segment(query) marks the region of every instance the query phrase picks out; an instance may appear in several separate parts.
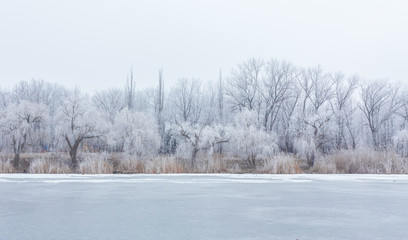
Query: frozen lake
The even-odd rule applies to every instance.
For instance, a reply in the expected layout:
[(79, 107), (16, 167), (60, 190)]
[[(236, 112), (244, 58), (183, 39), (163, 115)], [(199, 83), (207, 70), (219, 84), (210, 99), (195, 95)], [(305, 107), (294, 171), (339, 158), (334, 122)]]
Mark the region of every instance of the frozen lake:
[(0, 239), (15, 240), (27, 239), (50, 240), (67, 239), (71, 240), (86, 239), (224, 239), (366, 239), (408, 239), (408, 176), (394, 175), (232, 175), (215, 174), (195, 175), (184, 174), (178, 175), (54, 175), (0, 174)]

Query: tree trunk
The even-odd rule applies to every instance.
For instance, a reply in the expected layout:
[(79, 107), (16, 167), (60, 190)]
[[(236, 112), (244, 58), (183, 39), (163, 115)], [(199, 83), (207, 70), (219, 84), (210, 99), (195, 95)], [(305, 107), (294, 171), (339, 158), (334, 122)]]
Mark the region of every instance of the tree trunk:
[(371, 130), (373, 141), (374, 148), (375, 150), (379, 150), (380, 149), (380, 145), (377, 136), (378, 138), (377, 131), (375, 129), (371, 128)]
[(192, 152), (191, 165), (192, 168), (194, 168), (196, 159), (196, 156), (198, 151), (195, 147)]
[(313, 150), (311, 152), (307, 154), (306, 159), (307, 157), (307, 162), (309, 167), (313, 167), (314, 166), (315, 158), (315, 152), (317, 151)]
[(16, 152), (14, 158), (13, 164), (15, 169), (17, 169), (20, 165), (20, 153), (18, 152)]
[(251, 168), (254, 168), (256, 165), (256, 156), (255, 156), (252, 154), (251, 153), (249, 157), (248, 155), (247, 162), (247, 166)]
[(76, 170), (78, 166), (77, 156), (78, 148), (80, 144), (83, 139), (84, 138), (79, 138), (75, 140), (74, 144), (72, 145), (68, 137), (66, 135), (65, 137), (66, 141), (69, 147), (69, 152), (71, 159), (71, 168), (74, 170)]
[(77, 158), (77, 150), (79, 149), (75, 148), (71, 148), (69, 152), (71, 159), (71, 165), (72, 169), (76, 169), (78, 167)]
[(26, 135), (24, 135), (23, 138), (24, 142), (18, 141), (13, 137), (12, 143), (14, 152), (15, 154), (14, 158), (13, 163), (14, 168), (16, 169), (20, 167), (20, 153), (23, 149), (25, 145)]

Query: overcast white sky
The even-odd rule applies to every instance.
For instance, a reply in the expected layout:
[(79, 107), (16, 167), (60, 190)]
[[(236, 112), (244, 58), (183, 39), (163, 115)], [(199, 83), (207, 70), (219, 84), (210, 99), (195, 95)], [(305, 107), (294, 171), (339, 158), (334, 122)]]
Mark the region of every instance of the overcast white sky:
[(233, 66), (251, 57), (272, 58), (287, 60), (299, 66), (313, 66), (320, 64), (328, 71), (341, 70), (349, 74), (357, 73), (368, 78), (386, 78), (396, 81), (408, 81), (408, 1), (385, 0), (377, 1), (281, 0), (277, 1), (257, 0), (207, 0), (203, 1), (183, 0), (166, 1), (84, 0), (57, 1), (52, 0), (0, 0), (0, 88), (9, 88), (20, 80), (41, 79), (62, 84), (69, 87), (77, 86), (89, 92), (110, 87), (120, 87), (124, 85), (129, 67), (133, 66), (138, 88), (155, 86), (157, 82), (157, 72), (160, 67), (164, 67), (164, 75), (167, 86), (182, 77), (210, 80), (218, 78), (220, 67), (227, 75)]

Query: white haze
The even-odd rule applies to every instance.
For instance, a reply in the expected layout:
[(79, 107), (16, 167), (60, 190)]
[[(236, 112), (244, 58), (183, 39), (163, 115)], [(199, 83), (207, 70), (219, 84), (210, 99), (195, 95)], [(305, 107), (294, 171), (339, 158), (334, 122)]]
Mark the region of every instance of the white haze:
[(396, 81), (405, 81), (408, 77), (406, 65), (408, 61), (408, 1), (326, 1), (322, 0), (302, 1), (235, 1), (231, 0), (221, 1), (210, 0), (202, 1), (177, 0), (173, 1), (78, 1), (16, 0), (0, 2), (0, 88), (10, 88), (19, 80), (41, 79), (62, 84), (68, 87), (77, 86), (88, 92), (124, 85), (129, 68), (133, 65), (137, 88), (153, 87), (157, 82), (157, 70), (163, 66), (167, 87), (182, 77), (193, 77), (205, 80), (217, 79), (220, 68), (228, 75), (232, 67), (250, 57), (286, 59), (299, 66), (313, 66), (320, 64), (328, 71), (342, 70), (347, 74), (358, 73), (367, 78), (384, 78)]

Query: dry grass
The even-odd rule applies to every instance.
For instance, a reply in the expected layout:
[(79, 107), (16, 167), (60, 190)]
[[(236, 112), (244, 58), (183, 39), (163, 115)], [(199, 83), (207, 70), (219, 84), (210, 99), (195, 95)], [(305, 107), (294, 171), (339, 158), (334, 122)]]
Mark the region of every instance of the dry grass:
[(167, 156), (153, 156), (149, 157), (141, 158), (137, 156), (127, 154), (123, 154), (117, 158), (117, 163), (118, 161), (117, 167), (117, 171), (121, 173), (138, 173), (149, 174), (172, 173), (180, 173), (187, 172), (186, 165), (183, 161), (175, 157)]
[(296, 159), (293, 156), (284, 154), (278, 154), (278, 155), (271, 157), (270, 158), (265, 160), (257, 167), (257, 171), (258, 173), (279, 174), (297, 174), (302, 173), (302, 171), (299, 166)]
[(108, 160), (108, 154), (100, 153), (102, 154), (96, 153), (87, 153), (83, 155), (82, 159), (79, 164), (79, 172), (82, 174), (110, 174), (114, 172), (113, 164)]
[(147, 159), (142, 160), (142, 162), (144, 166), (144, 172), (142, 173), (151, 173), (155, 174), (166, 173), (182, 173), (187, 172), (187, 168), (185, 163), (186, 162), (182, 160), (175, 157), (163, 156), (157, 156), (159, 157), (154, 157)]
[(66, 174), (71, 172), (70, 168), (68, 163), (62, 160), (58, 160), (51, 158), (46, 158), (42, 157), (44, 158), (37, 158), (31, 161), (28, 171), (29, 173), (46, 174)]
[(330, 157), (332, 156), (326, 156), (328, 157), (318, 159), (318, 161), (314, 163), (314, 165), (311, 170), (311, 172), (321, 174), (333, 174), (337, 172), (336, 164), (332, 158)]
[(115, 158), (117, 167), (116, 168), (118, 172), (123, 173), (141, 173), (144, 171), (144, 167), (140, 159), (135, 156), (134, 156), (127, 154), (116, 154)]
[(117, 167), (117, 172), (122, 173), (137, 173), (152, 174), (175, 173), (241, 173), (243, 172), (237, 163), (233, 160), (226, 159), (222, 156), (218, 155), (210, 156), (202, 156), (197, 159), (193, 168), (190, 160), (171, 156), (153, 156), (142, 158), (125, 154), (116, 157)]
[(334, 173), (367, 174), (404, 174), (408, 173), (408, 163), (407, 158), (404, 158), (392, 151), (376, 151), (364, 148), (363, 149), (351, 150), (344, 150), (336, 152), (335, 153), (324, 157), (317, 160), (315, 165), (312, 170), (312, 172), (319, 173)]
[(240, 166), (239, 165), (240, 160), (236, 159), (229, 159), (222, 155), (216, 154), (215, 155), (207, 156), (203, 156), (197, 159), (196, 163), (193, 169), (190, 169), (191, 172), (202, 173), (241, 173), (242, 171)]
[[(293, 174), (302, 173), (299, 162), (294, 156), (286, 154), (279, 154), (259, 162), (258, 168), (249, 168), (242, 161), (237, 158), (228, 157), (223, 155), (202, 155), (198, 157), (193, 168), (190, 160), (169, 156), (153, 156), (140, 158), (136, 156), (122, 153), (106, 154), (108, 153), (88, 153), (82, 155), (77, 172), (84, 174), (137, 173), (153, 174), (172, 173), (249, 173), (282, 174)], [(352, 173), (363, 174), (408, 174), (408, 158), (403, 157), (392, 151), (376, 151), (369, 149), (358, 149), (356, 150), (342, 150), (316, 159), (313, 169), (305, 168), (304, 171), (314, 173)], [(69, 156), (65, 153), (45, 153), (29, 155), (28, 153), (22, 161), (24, 165), (20, 170), (21, 172), (38, 173), (71, 173), (72, 171), (69, 166)], [(13, 168), (12, 160), (3, 156), (0, 159), (0, 173), (12, 173), (17, 171)]]
[(9, 159), (6, 160), (0, 159), (0, 173), (13, 173), (14, 171), (14, 169), (12, 161)]

